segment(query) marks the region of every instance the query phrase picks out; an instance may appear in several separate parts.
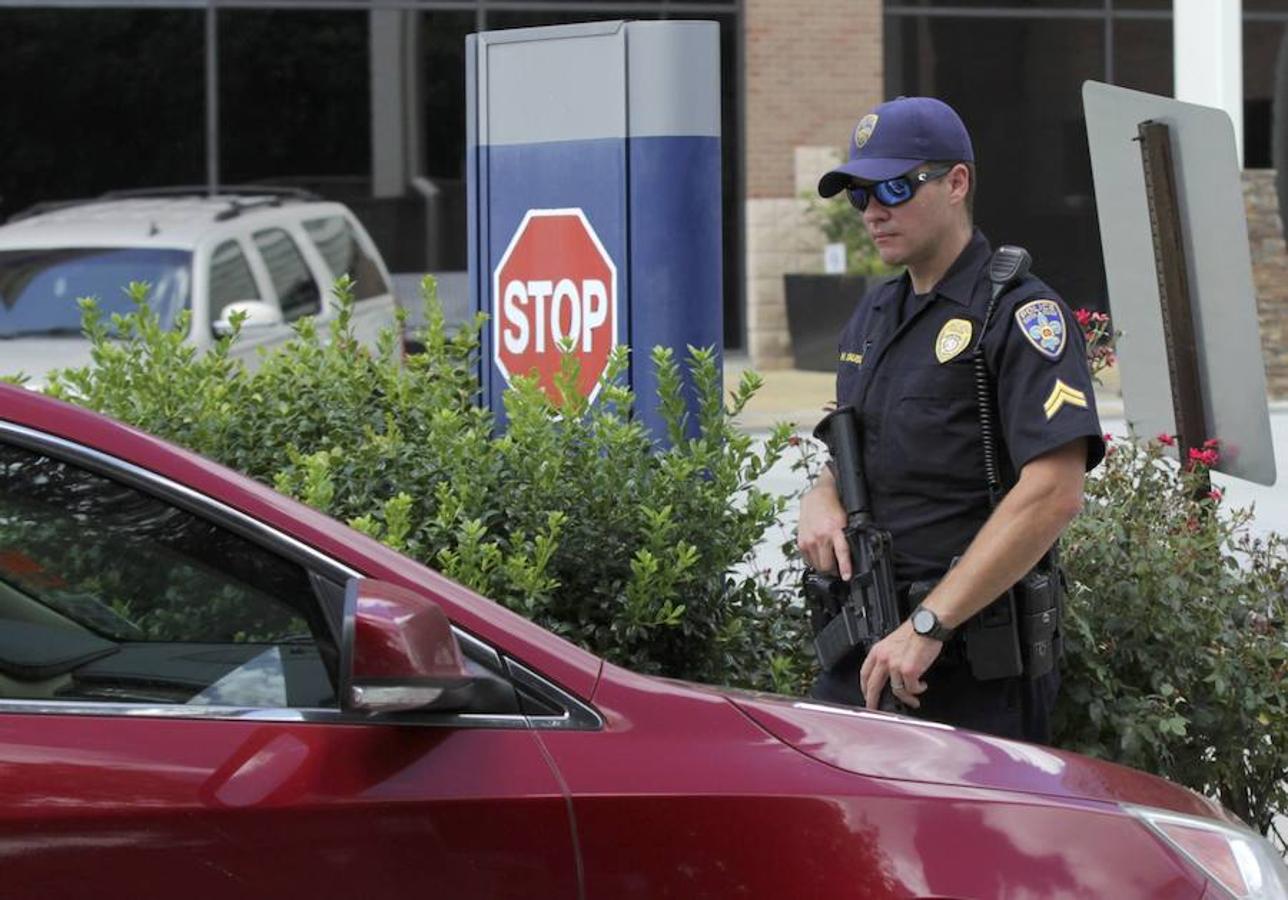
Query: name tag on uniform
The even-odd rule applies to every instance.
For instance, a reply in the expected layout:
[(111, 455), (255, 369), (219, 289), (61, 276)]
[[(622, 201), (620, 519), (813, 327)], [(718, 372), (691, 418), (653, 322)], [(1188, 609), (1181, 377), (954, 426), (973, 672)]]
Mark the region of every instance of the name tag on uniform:
[(842, 352), (840, 355), (840, 361), (851, 363), (855, 365), (862, 365), (864, 357), (862, 353)]

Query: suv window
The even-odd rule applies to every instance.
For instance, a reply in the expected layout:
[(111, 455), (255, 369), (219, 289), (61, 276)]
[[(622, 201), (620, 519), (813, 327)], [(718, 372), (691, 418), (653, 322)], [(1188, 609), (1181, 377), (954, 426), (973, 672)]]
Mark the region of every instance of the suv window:
[(111, 313), (128, 313), (134, 307), (122, 288), (134, 281), (147, 281), (151, 286), (149, 301), (163, 328), (171, 328), (190, 301), (191, 254), (185, 250), (137, 248), (70, 247), (0, 250), (0, 338), (81, 333), (81, 311), (77, 301), (83, 297), (96, 297), (105, 324), (111, 329)]
[(0, 652), (0, 697), (256, 707), (335, 706), (336, 647), (306, 569), (220, 526), (134, 488), (40, 453), (0, 442)]
[(264, 260), (278, 296), (283, 316), (286, 321), (291, 321), (307, 315), (317, 314), (321, 309), (321, 293), (295, 242), (284, 229), (274, 228), (255, 232), (254, 241)]
[(355, 298), (359, 300), (390, 293), (390, 289), (374, 260), (364, 251), (350, 222), (342, 216), (305, 220), (304, 226), (309, 236), (325, 260), (334, 279), (348, 273), (355, 281)]
[(211, 257), (209, 275), (210, 320), (212, 324), (222, 318), (222, 311), (228, 304), (239, 301), (261, 299), (247, 259), (236, 241), (230, 240), (218, 245)]

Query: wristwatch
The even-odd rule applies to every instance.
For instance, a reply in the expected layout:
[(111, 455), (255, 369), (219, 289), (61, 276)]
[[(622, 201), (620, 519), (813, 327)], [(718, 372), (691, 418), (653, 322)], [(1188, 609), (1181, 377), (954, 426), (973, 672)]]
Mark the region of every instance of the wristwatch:
[(934, 611), (919, 604), (913, 612), (910, 618), (914, 632), (919, 635), (942, 642), (948, 641), (954, 635), (954, 630), (941, 624), (938, 617)]

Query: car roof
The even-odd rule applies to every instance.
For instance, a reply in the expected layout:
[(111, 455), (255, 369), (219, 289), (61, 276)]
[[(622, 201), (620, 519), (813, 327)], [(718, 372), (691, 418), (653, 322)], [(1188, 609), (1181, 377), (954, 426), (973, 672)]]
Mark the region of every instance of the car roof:
[(301, 200), (274, 194), (239, 193), (235, 195), (206, 196), (194, 195), (104, 199), (70, 203), (27, 215), (0, 226), (0, 250), (34, 247), (146, 247), (192, 249), (213, 234), (241, 233), (257, 225), (307, 215), (343, 214), (345, 207), (339, 203)]

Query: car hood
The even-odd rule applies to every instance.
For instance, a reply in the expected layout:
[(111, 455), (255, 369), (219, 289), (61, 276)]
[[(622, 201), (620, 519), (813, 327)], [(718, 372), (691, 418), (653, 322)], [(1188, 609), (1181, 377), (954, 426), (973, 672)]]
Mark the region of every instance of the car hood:
[(92, 344), (85, 337), (28, 337), (0, 340), (0, 375), (13, 375), (21, 373), (29, 378), (26, 387), (41, 388), (47, 381), (47, 377), (51, 370), (85, 366), (92, 362)]
[(1179, 785), (1133, 769), (1050, 748), (989, 736), (919, 719), (811, 701), (798, 701), (772, 696), (725, 692), (729, 700), (769, 733), (808, 756), (841, 769), (870, 777), (1090, 800), (1137, 804), (1223, 820), (1230, 818), (1219, 805)]

